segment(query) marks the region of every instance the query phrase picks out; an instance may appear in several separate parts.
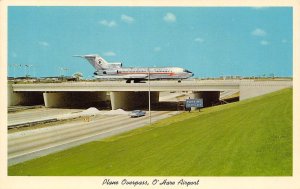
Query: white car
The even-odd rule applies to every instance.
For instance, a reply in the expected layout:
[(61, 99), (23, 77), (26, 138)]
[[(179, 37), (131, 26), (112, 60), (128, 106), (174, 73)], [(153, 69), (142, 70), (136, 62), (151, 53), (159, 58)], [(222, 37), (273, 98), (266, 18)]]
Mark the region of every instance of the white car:
[(135, 110), (133, 111), (128, 115), (132, 118), (134, 117), (138, 117), (145, 116), (146, 112), (141, 110)]

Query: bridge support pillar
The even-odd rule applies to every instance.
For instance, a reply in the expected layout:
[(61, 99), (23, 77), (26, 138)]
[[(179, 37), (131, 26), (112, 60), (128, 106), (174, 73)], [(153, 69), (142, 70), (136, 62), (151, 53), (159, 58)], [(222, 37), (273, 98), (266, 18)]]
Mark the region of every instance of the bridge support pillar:
[[(136, 92), (126, 91), (124, 92), (111, 92), (110, 97), (111, 95), (111, 100), (112, 110), (118, 109), (131, 110), (140, 108), (144, 107), (148, 107), (148, 92)], [(152, 92), (150, 93), (151, 103), (157, 103), (159, 100), (159, 92)]]
[(213, 105), (215, 103), (219, 101), (220, 95), (220, 91), (202, 91), (200, 92), (193, 92), (192, 94), (192, 98), (200, 99), (201, 98), (203, 99), (203, 103), (204, 107), (208, 107)]
[(51, 107), (55, 108), (64, 107), (84, 107), (86, 108), (94, 106), (95, 107), (100, 106), (100, 102), (106, 101), (106, 92), (47, 92), (43, 93), (45, 107)]

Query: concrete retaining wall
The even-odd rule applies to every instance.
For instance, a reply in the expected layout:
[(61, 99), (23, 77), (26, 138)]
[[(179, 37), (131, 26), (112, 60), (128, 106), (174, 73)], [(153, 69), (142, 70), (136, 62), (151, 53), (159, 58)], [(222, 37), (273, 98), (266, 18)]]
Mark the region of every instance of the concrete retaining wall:
[(292, 87), (292, 81), (279, 81), (275, 82), (265, 81), (255, 81), (253, 82), (241, 82), (240, 87), (240, 100), (244, 100), (249, 98), (253, 98), (254, 97), (259, 96), (273, 92), (280, 90), (285, 88)]

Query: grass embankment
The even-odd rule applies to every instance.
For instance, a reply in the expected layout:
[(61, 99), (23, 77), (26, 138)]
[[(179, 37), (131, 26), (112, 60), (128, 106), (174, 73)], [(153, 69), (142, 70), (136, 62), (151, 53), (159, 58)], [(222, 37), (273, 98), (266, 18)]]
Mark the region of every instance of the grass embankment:
[(33, 160), (9, 167), (8, 171), (9, 175), (136, 175), (160, 175), (169, 176), (173, 175), (217, 176), (259, 176), (257, 175), (268, 176), (292, 175), (292, 89), (286, 89), (274, 93), (240, 102), (204, 109), (200, 112), (184, 113), (162, 121), (153, 125), (139, 129), (101, 141), (96, 141), (57, 153)]

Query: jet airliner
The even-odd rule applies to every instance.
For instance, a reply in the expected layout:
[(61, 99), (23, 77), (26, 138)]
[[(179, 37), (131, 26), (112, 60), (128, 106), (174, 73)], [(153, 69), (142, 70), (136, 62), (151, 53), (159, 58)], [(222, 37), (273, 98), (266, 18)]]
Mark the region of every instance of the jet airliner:
[(119, 62), (115, 63), (109, 63), (97, 54), (90, 55), (74, 55), (74, 57), (78, 57), (85, 58), (96, 70), (94, 73), (95, 78), (102, 79), (112, 80), (121, 79), (128, 80), (125, 82), (130, 83), (131, 81), (138, 82), (149, 79), (153, 80), (166, 79), (177, 79), (179, 80), (188, 78), (193, 76), (194, 74), (189, 70), (177, 67), (122, 67), (122, 63)]

